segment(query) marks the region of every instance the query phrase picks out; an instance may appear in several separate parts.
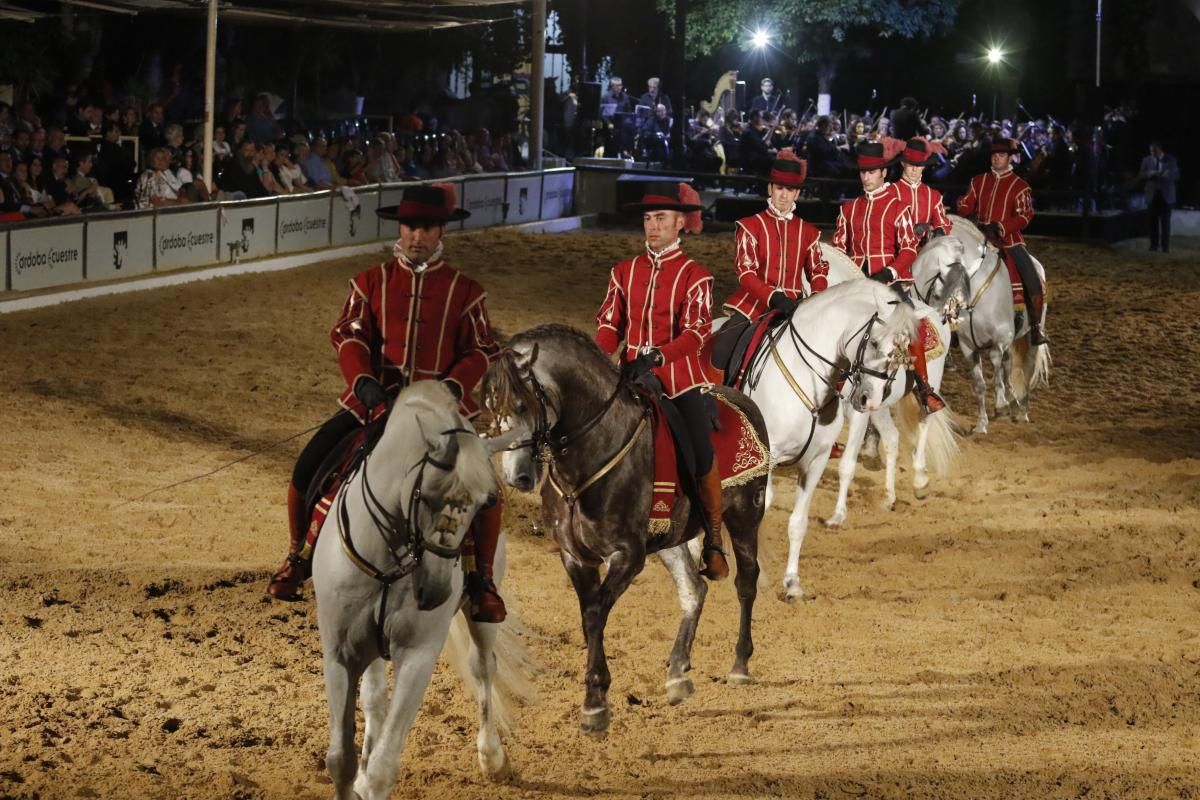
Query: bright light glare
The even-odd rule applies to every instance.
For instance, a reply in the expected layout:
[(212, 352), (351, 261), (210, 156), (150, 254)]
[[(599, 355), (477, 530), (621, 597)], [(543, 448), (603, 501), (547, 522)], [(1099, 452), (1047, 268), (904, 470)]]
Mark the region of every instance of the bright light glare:
[(992, 64), (997, 64), (1001, 62), (1003, 58), (1003, 51), (996, 47), (991, 47), (987, 53), (987, 60)]
[(769, 43), (770, 38), (768, 33), (762, 30), (758, 30), (753, 33), (751, 41), (754, 47), (760, 49), (765, 48)]

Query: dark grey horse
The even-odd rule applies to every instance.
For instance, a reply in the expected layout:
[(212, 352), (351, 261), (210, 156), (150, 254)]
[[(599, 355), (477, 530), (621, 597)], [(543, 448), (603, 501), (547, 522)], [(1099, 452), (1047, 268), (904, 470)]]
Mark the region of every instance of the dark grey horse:
[[(534, 488), (533, 457), (548, 474), (541, 492), (544, 523), (561, 547), (561, 559), (578, 596), (588, 653), (581, 727), (590, 734), (606, 730), (610, 717), (606, 695), (611, 681), (604, 648), (604, 632), (610, 611), (644, 566), (648, 553), (656, 552), (676, 583), (684, 613), (670, 657), (666, 687), (669, 703), (679, 703), (695, 690), (688, 673), (692, 647), (707, 588), (687, 543), (702, 532), (702, 512), (681, 497), (675, 505), (669, 532), (647, 537), (654, 473), (653, 436), (641, 402), (619, 378), (618, 372), (588, 336), (568, 326), (549, 324), (516, 335), (485, 377), (483, 395), (496, 420), (494, 448), (506, 447), (506, 473), (521, 475), (513, 484), (526, 491)], [(768, 477), (765, 473), (724, 491), (724, 517), (737, 563), (736, 588), (741, 607), (740, 626), (729, 684), (749, 683), (748, 661), (753, 651), (751, 624), (758, 579), (757, 544)], [(717, 389), (745, 414), (768, 449), (766, 426), (756, 405), (735, 390)], [(600, 565), (608, 566), (602, 581)], [(513, 468), (521, 460), (527, 468)]]

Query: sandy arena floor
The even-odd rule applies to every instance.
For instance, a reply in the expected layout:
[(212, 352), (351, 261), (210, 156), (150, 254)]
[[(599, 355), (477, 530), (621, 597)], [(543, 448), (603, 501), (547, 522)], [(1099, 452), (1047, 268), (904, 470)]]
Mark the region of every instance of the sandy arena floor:
[[(731, 583), (711, 591), (693, 660), (698, 692), (682, 706), (667, 707), (662, 686), (678, 608), (666, 574), (653, 563), (617, 607), (609, 626), (614, 724), (605, 739), (577, 732), (584, 657), (576, 602), (560, 566), (533, 534), (534, 502), (514, 497), (507, 518), (512, 563), (506, 593), (519, 604), (541, 663), (538, 703), (524, 708), (508, 753), (517, 775), (494, 787), (476, 769), (474, 710), (452, 672), (438, 672), (408, 744), (397, 797), (436, 798), (982, 798), (1200, 798), (1200, 275), (1196, 253), (1168, 257), (1042, 240), (1033, 246), (1052, 274), (1053, 385), (1035, 399), (1031, 426), (998, 420), (987, 437), (966, 440), (958, 473), (919, 503), (902, 484), (895, 512), (879, 511), (882, 474), (860, 469), (847, 530), (827, 533), (815, 518), (802, 560), (802, 579), (814, 599), (791, 607), (777, 600), (794, 479), (785, 473), (761, 534), (772, 593), (759, 595), (753, 687), (730, 688), (720, 680), (732, 662), (737, 607)], [(332, 792), (322, 766), (328, 732), (313, 605), (269, 603), (262, 592), (286, 545), (283, 491), (298, 441), (209, 477), (125, 506), (117, 501), (209, 470), (324, 419), (341, 386), (327, 332), (342, 302), (347, 278), (373, 261), (366, 257), (273, 274), (232, 278), (0, 317), (1, 479), (0, 534), (0, 798), (326, 798)], [(640, 246), (634, 234), (529, 235), (491, 232), (451, 237), (450, 259), (488, 286), (494, 324), (505, 335), (553, 318), (589, 329), (611, 264)], [(692, 241), (690, 251), (719, 272), (719, 298), (732, 287), (730, 234)], [(962, 369), (949, 374), (947, 397), (961, 413), (974, 403)], [(833, 511), (832, 470), (813, 505), (816, 518)]]

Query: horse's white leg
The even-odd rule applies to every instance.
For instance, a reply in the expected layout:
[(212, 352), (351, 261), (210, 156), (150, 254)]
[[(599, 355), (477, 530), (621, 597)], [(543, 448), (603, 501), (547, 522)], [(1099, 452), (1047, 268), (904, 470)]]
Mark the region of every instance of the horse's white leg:
[(982, 359), (982, 354), (978, 351), (969, 351), (964, 348), (964, 354), (971, 365), (971, 372), (973, 387), (978, 403), (978, 412), (977, 421), (974, 432), (978, 434), (986, 434), (988, 430), (987, 399), (987, 388)]
[(1020, 353), (1022, 361), (1022, 384), (1019, 390), (1016, 394), (1018, 421), (1029, 422), (1029, 410), (1032, 378), (1036, 370), (1038, 348), (1030, 343), (1026, 339)]
[(899, 451), (899, 432), (893, 420), (889, 409), (883, 409), (872, 418), (879, 431), (885, 454), (885, 485), (886, 495), (881, 507), (887, 510), (893, 510), (896, 502), (896, 475)]
[(912, 453), (913, 475), (913, 488), (914, 496), (918, 499), (924, 499), (926, 495), (926, 490), (930, 482), (926, 465), (926, 449), (929, 432), (928, 415), (922, 411), (918, 425), (916, 440)]
[(360, 671), (330, 655), (326, 655), (324, 662), (324, 672), (328, 710), (330, 721), (330, 742), (326, 757), (326, 768), (334, 785), (336, 800), (361, 800), (353, 788), (357, 771), (354, 747), (356, 726), (355, 693)]
[(815, 442), (811, 445), (818, 450), (807, 465), (801, 462), (796, 494), (795, 503), (788, 522), (789, 547), (784, 580), (785, 599), (789, 602), (802, 598), (804, 594), (798, 575), (798, 565), (800, 552), (806, 533), (809, 509), (814, 492), (829, 458), (829, 445)]
[[(386, 719), (381, 728), (366, 775), (364, 800), (387, 800), (392, 793), (401, 764), (400, 759), (405, 740), (421, 704), (432, 675), (444, 639), (426, 631), (426, 635), (407, 647), (395, 648), (392, 653), (394, 668), (394, 686)], [(431, 620), (425, 624), (437, 624)]]
[(469, 667), (479, 708), (480, 729), (477, 738), (477, 751), (480, 767), (485, 776), (492, 778), (502, 778), (507, 771), (507, 759), (499, 733), (495, 705), (494, 685), (496, 669), (495, 643), (500, 629), (498, 625), (470, 621), (468, 609), (464, 608), (461, 612), (468, 622), (471, 644), (468, 660)]
[(381, 659), (377, 659), (368, 665), (363, 674), (360, 693), (365, 722), (363, 744), (359, 762), (359, 782), (364, 785), (355, 786), (356, 790), (365, 790), (365, 773), (380, 730), (387, 713), (388, 692), (386, 663)]
[(1011, 408), (1009, 404), (1011, 374), (1011, 357), (1009, 348), (998, 345), (989, 351), (989, 355), (993, 371), (995, 392), (995, 405), (997, 418), (1011, 413)]
[(683, 613), (674, 645), (669, 658), (666, 688), (668, 703), (672, 705), (680, 703), (695, 691), (693, 682), (687, 675), (691, 668), (690, 655), (708, 587), (706, 582), (700, 575), (687, 545), (659, 551), (658, 557), (674, 581)]
[(827, 519), (825, 524), (830, 527), (839, 527), (844, 524), (847, 517), (847, 501), (849, 488), (854, 478), (859, 450), (863, 442), (869, 422), (873, 416), (851, 409), (846, 412), (850, 420), (847, 440), (838, 466), (839, 490), (835, 510), (832, 516)]

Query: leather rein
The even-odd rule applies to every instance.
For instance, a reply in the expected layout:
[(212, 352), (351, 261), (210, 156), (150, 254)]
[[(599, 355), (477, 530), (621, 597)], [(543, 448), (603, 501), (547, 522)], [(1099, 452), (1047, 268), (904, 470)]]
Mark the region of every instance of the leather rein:
[[(421, 502), (426, 502), (421, 490), (426, 466), (446, 472), (454, 471), (454, 464), (439, 461), (427, 453), (408, 470), (417, 472), (404, 512), (400, 514), (392, 513), (378, 498), (369, 485), (367, 466), (371, 453), (367, 452), (356, 469), (361, 471), (360, 492), (362, 501), (372, 521), (372, 526), (383, 542), (393, 562), (393, 567), (385, 572), (359, 553), (353, 542), (348, 509), (345, 499), (353, 474), (343, 482), (336, 499), (338, 504), (337, 527), (343, 550), (353, 565), (379, 583), (381, 588), (376, 623), (376, 640), (380, 656), (386, 660), (391, 659), (386, 647), (383, 625), (389, 588), (397, 581), (413, 573), (421, 565), (425, 552), (448, 560), (458, 560), (463, 546), (463, 540), (456, 547), (446, 547), (426, 540), (422, 531), (415, 527), (416, 513)], [(463, 434), (476, 432), (460, 427), (442, 431), (443, 436)]]

